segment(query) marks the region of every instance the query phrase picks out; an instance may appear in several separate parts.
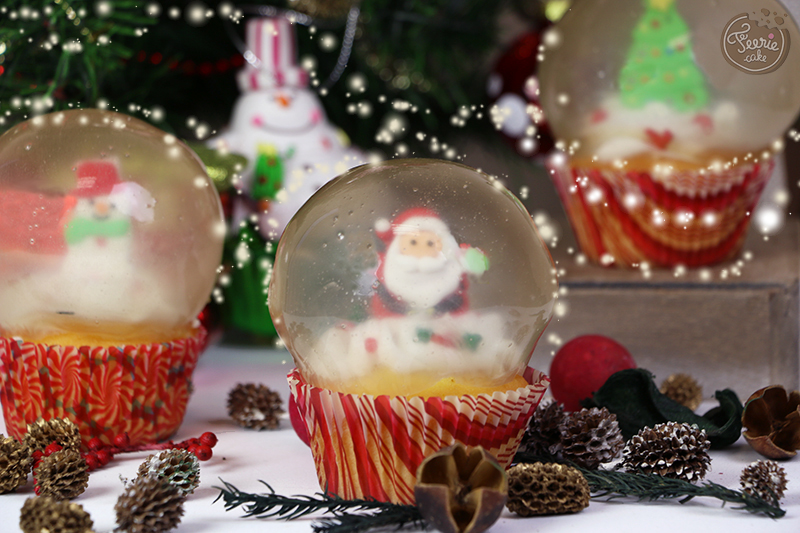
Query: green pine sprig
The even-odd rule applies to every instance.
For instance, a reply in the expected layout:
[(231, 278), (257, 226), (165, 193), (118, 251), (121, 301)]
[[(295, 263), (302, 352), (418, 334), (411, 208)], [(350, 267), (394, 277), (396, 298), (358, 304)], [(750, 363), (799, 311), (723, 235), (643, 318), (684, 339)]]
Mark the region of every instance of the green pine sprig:
[(412, 505), (403, 505), (362, 499), (346, 500), (337, 497), (320, 493), (310, 496), (305, 495), (283, 496), (275, 493), (274, 489), (264, 481), (260, 481), (267, 489), (268, 493), (254, 494), (241, 491), (231, 484), (221, 480), (225, 487), (214, 487), (221, 491), (219, 497), (223, 499), (227, 511), (242, 507), (245, 517), (267, 518), (272, 517), (285, 520), (292, 520), (317, 512), (335, 515), (312, 525), (315, 533), (329, 533), (362, 532), (370, 529), (391, 527), (398, 529), (408, 526), (423, 528), (427, 527), (416, 507)]
[(786, 512), (775, 502), (767, 502), (758, 496), (731, 489), (712, 482), (705, 482), (701, 484), (694, 484), (684, 480), (667, 478), (657, 475), (604, 470), (590, 470), (554, 457), (544, 457), (527, 453), (517, 453), (514, 459), (514, 463), (553, 462), (564, 463), (579, 470), (586, 479), (594, 498), (604, 498), (611, 499), (623, 497), (634, 497), (641, 501), (671, 500), (676, 499), (683, 504), (696, 497), (709, 497), (718, 499), (725, 503), (739, 504), (736, 508), (756, 514), (764, 514), (772, 518), (782, 518)]

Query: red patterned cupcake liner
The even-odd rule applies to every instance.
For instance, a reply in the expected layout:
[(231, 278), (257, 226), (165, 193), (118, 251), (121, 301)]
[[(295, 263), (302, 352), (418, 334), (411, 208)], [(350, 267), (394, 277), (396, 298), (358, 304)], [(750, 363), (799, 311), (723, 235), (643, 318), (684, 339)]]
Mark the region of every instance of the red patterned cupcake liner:
[(662, 176), (639, 171), (551, 166), (550, 173), (569, 216), (572, 227), (583, 253), (595, 263), (604, 263), (603, 256), (611, 256), (617, 265), (628, 267), (647, 262), (654, 266), (676, 266), (697, 267), (717, 263), (734, 257), (743, 245), (751, 214), (774, 168), (774, 160), (759, 163), (746, 164), (718, 172), (681, 171)]
[(110, 444), (115, 435), (127, 432), (133, 444), (155, 442), (172, 436), (181, 424), (191, 391), (191, 377), (205, 342), (206, 332), (201, 326), (193, 336), (171, 342), (135, 346), (103, 347), (47, 345), (0, 337), (0, 393), (7, 432), (19, 440), (25, 435), (28, 425), (39, 419), (68, 418), (78, 426), (84, 443), (95, 436)]
[(549, 377), (529, 367), (524, 376), (530, 385), (513, 391), (486, 394), (427, 398), (382, 395), (377, 396), (340, 393), (316, 387), (305, 382), (297, 368), (288, 374), (291, 393), (307, 429), (320, 486), (331, 494), (347, 499), (372, 499), (407, 504), (413, 504), (417, 469), (425, 457), (458, 441), (469, 447), (483, 446), (506, 468), (512, 460), (531, 417), (550, 383)]

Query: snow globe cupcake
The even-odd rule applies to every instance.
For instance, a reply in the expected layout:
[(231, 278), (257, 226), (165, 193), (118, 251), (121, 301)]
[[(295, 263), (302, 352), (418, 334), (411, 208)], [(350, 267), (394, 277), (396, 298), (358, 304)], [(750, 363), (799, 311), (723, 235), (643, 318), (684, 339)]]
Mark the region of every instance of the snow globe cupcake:
[(278, 246), (270, 290), (270, 310), (277, 329), (298, 367), (288, 375), (292, 398), (310, 442), (321, 487), (343, 498), (369, 498), (411, 504), (417, 468), (424, 457), (458, 441), (469, 447), (482, 445), (504, 465), (510, 464), (529, 419), (549, 384), (549, 378), (527, 366), (536, 343), (550, 320), (558, 288), (553, 263), (526, 209), (497, 181), (464, 165), (436, 160), (410, 159), (360, 166), (336, 178), (317, 192), (289, 223)]
[(95, 436), (108, 443), (116, 434), (127, 432), (133, 443), (159, 440), (170, 436), (180, 426), (191, 389), (191, 376), (206, 335), (196, 318), (214, 286), (225, 234), (219, 198), (198, 157), (174, 137), (130, 116), (98, 110), (74, 110), (39, 116), (15, 126), (0, 137), (0, 377), (0, 392), (8, 434), (20, 439), (36, 419), (68, 418), (79, 426), (84, 442)]
[(550, 160), (550, 170), (584, 254), (594, 261), (616, 265), (701, 266), (732, 258), (742, 246), (754, 207), (773, 170), (775, 157), (783, 148), (782, 136), (800, 110), (800, 51), (796, 49), (798, 29), (787, 10), (777, 1), (730, 0), (721, 4), (714, 0), (601, 0), (577, 4), (545, 37), (540, 76), (542, 105), (563, 151)]

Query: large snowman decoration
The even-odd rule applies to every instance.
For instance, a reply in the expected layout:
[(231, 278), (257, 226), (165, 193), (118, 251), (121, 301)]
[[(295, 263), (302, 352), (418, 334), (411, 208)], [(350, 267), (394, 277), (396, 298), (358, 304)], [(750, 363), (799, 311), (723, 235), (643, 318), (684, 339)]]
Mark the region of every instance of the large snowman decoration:
[(350, 168), (365, 162), (363, 154), (346, 146), (340, 133), (328, 122), (320, 101), (308, 87), (308, 75), (297, 63), (296, 40), (293, 23), (281, 18), (256, 18), (247, 22), (246, 30), (247, 56), (249, 63), (236, 77), (242, 93), (234, 108), (229, 130), (212, 140), (212, 145), (244, 155), (249, 162), (239, 186), (242, 193), (234, 208), (234, 225), (254, 212), (259, 214), (261, 233), (266, 239), (277, 240), (286, 224), (303, 203), (326, 182)]

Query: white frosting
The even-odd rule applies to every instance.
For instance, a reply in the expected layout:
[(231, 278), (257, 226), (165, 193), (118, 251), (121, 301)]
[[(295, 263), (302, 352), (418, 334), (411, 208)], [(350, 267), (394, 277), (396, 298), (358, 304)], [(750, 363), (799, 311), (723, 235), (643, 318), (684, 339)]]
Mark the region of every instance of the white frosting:
[[(462, 314), (433, 317), (423, 314), (369, 320), (351, 327), (333, 327), (324, 332), (307, 357), (314, 374), (328, 382), (345, 382), (366, 376), (378, 368), (385, 368), (400, 375), (421, 372), (431, 375), (432, 383), (442, 378), (461, 375), (482, 376), (488, 381), (506, 382), (517, 372), (526, 354), (521, 354), (519, 345), (505, 335), (504, 318), (500, 313), (470, 311)], [(453, 340), (455, 347), (432, 340), (424, 341), (419, 339), (418, 330), (431, 331), (442, 338)], [(481, 335), (474, 350), (460, 342), (465, 335)]]
[[(759, 148), (748, 141), (746, 122), (747, 110), (740, 104), (727, 101), (715, 103), (707, 109), (694, 112), (678, 112), (664, 103), (652, 102), (639, 109), (632, 109), (623, 105), (617, 94), (605, 97), (599, 107), (586, 121), (582, 130), (580, 152), (595, 157), (600, 161), (612, 162), (640, 155), (651, 154), (659, 158), (702, 163), (701, 156), (709, 152), (746, 151)], [(671, 134), (672, 138), (664, 148), (660, 147), (645, 133), (648, 128), (658, 136)]]

